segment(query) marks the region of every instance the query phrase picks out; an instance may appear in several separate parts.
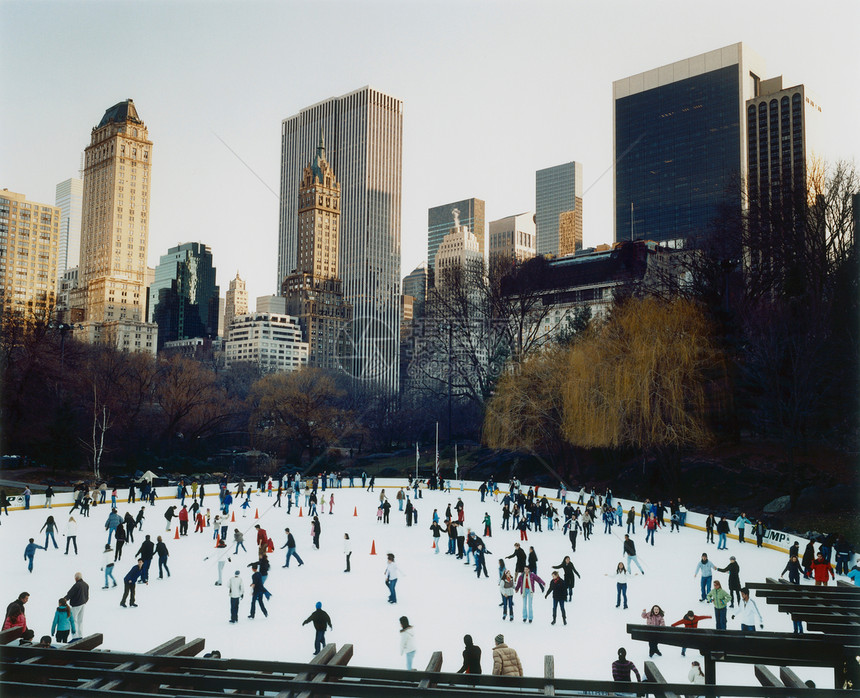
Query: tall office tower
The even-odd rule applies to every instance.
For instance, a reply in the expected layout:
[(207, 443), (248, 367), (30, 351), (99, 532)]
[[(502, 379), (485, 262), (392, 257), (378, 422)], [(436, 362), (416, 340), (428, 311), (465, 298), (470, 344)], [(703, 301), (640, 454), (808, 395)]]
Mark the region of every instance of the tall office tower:
[(746, 102), (758, 93), (760, 78), (765, 73), (763, 60), (740, 43), (732, 45), (614, 82), (614, 196), (616, 241), (647, 239), (674, 246), (690, 244), (706, 233), (724, 205), (740, 211), (742, 184), (747, 174)]
[(78, 178), (71, 178), (56, 184), (55, 205), (61, 209), (60, 238), (58, 252), (58, 274), (62, 275), (67, 269), (78, 265), (80, 249), (83, 194), (83, 181)]
[(26, 321), (35, 320), (47, 321), (54, 308), (57, 292), (57, 263), (61, 215), (60, 209), (55, 206), (28, 201), (24, 195), (4, 189), (0, 192), (0, 313), (4, 322), (16, 315)]
[(456, 208), (459, 212), (459, 225), (467, 226), (474, 235), (478, 241), (479, 251), (482, 255), (486, 255), (485, 236), (486, 223), (485, 214), (485, 202), (480, 199), (472, 198), (435, 207), (428, 209), (428, 264), (431, 270), (434, 269), (436, 254), (443, 239), (451, 230), (453, 223), (452, 211)]
[(323, 134), (321, 133), (315, 157), (305, 168), (299, 188), (298, 203), (298, 250), (296, 271), (283, 281), (282, 293), (286, 301), (286, 313), (298, 319), (308, 346), (308, 364), (313, 367), (335, 370), (339, 369), (347, 346), (344, 335), (346, 324), (351, 317), (350, 307), (344, 300), (342, 282), (338, 275), (338, 252), (340, 245), (341, 186), (327, 160)]
[(422, 262), (402, 280), (402, 294), (413, 297), (413, 317), (419, 317), (423, 316), (428, 290), (428, 282), (429, 276), (426, 262)]
[(248, 294), (246, 288), (246, 283), (239, 275), (237, 270), (236, 277), (229, 282), (229, 287), (225, 296), (225, 307), (223, 323), (224, 328), (222, 336), (226, 338), (229, 333), (230, 328), (230, 324), (235, 316), (248, 314), (249, 310), (248, 301)]
[(519, 263), (536, 256), (536, 228), (533, 212), (525, 212), (489, 222), (489, 257), (491, 267), (504, 261)]
[(460, 225), (459, 210), (453, 209), (453, 225), (440, 244), (436, 254), (434, 267), (435, 271), (434, 288), (442, 292), (453, 284), (458, 283), (463, 283), (465, 288), (484, 272), (484, 260), (476, 235), (472, 233), (467, 225)]
[(220, 290), (216, 282), (216, 273), (210, 247), (193, 241), (169, 248), (167, 254), (161, 256), (155, 271), (155, 278), (149, 289), (148, 322), (158, 324), (158, 348), (163, 347), (164, 343), (198, 337), (216, 337), (218, 329), (218, 310)]
[(153, 146), (144, 123), (139, 117), (132, 99), (128, 99), (109, 108), (91, 134), (91, 144), (85, 149), (85, 163), (79, 282), (85, 297), (86, 320), (91, 323), (128, 322), (144, 322), (146, 297), (145, 281), (148, 238), (150, 178)]
[(570, 162), (536, 171), (536, 207), (535, 211), (536, 233), (536, 251), (538, 255), (547, 255), (562, 256), (569, 255), (582, 248), (583, 227), (582, 220), (582, 198), (583, 194), (582, 173), (582, 164), (577, 162)]
[(398, 340), (400, 305), (400, 268), (402, 137), (403, 102), (367, 86), (346, 95), (329, 99), (307, 108), (282, 121), (281, 198), (279, 241), (278, 284), (280, 288), (288, 275), (297, 271), (299, 207), (299, 190), (308, 154), (316, 147), (321, 129), (327, 135), (326, 157), (341, 186), (340, 240), (338, 262), (345, 300), (352, 306), (353, 317), (348, 334), (352, 345), (344, 359), (345, 367), (356, 379), (377, 384), (392, 393), (398, 389)]

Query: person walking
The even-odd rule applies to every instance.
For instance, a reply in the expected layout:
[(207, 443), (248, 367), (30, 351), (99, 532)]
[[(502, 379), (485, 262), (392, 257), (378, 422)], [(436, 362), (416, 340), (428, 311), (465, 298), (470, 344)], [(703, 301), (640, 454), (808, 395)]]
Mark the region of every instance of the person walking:
[(727, 607), (732, 597), (723, 589), (719, 581), (714, 581), (712, 590), (708, 594), (707, 598), (713, 605), (715, 616), (715, 624), (717, 630), (725, 630), (727, 626), (726, 618), (727, 614)]
[(463, 637), (465, 647), (462, 654), (463, 658), (463, 663), (460, 669), (456, 673), (482, 674), (481, 663), (481, 648), (473, 644), (473, 638), (468, 634)]
[(560, 577), (558, 572), (552, 571), (552, 577), (547, 588), (545, 595), (546, 599), (551, 592), (553, 596), (553, 613), (551, 625), (555, 625), (557, 618), (557, 610), (560, 609), (564, 626), (567, 624), (566, 620), (565, 603), (567, 596), (567, 588), (565, 583)]
[(729, 572), (729, 593), (731, 597), (731, 602), (730, 607), (734, 607), (735, 603), (735, 594), (737, 594), (737, 600), (740, 604), (740, 594), (742, 586), (739, 576), (739, 566), (734, 556), (731, 556), (729, 564), (723, 568), (716, 568), (721, 572)]
[(24, 560), (28, 562), (28, 571), (32, 574), (35, 554), (37, 549), (47, 550), (47, 546), (40, 546), (34, 542), (34, 538), (29, 538), (29, 542), (25, 548), (24, 555)]
[(528, 565), (517, 579), (515, 591), (522, 593), (523, 597), (522, 605), (523, 607), (522, 616), (523, 622), (533, 622), (533, 593), (536, 585), (540, 586), (542, 593), (545, 589), (545, 584), (543, 580), (531, 571)]
[(70, 543), (74, 545), (75, 556), (78, 552), (76, 540), (77, 536), (77, 522), (71, 515), (66, 526), (66, 541), (65, 554), (68, 555)]
[(235, 570), (234, 576), (229, 579), (228, 584), (228, 594), (230, 601), (230, 623), (238, 623), (238, 615), (239, 605), (244, 596), (243, 582), (240, 575), (240, 570)]
[(708, 594), (711, 589), (713, 571), (718, 568), (708, 559), (707, 553), (702, 553), (701, 558), (696, 567), (694, 574), (694, 579), (697, 575), (701, 574), (700, 584), (701, 588), (700, 602), (705, 602)]
[(126, 542), (126, 536), (125, 531), (123, 527), (117, 527), (115, 534), (115, 545), (116, 547), (114, 557), (114, 562), (120, 560), (122, 556), (122, 550)]
[[(681, 619), (671, 624), (671, 627), (675, 627), (682, 625), (686, 628), (697, 628), (700, 621), (712, 618), (708, 615), (695, 615), (693, 611), (689, 610)], [(685, 656), (686, 652), (686, 647), (682, 647), (681, 656)]]
[[(646, 624), (653, 627), (665, 627), (665, 613), (659, 605), (654, 605), (650, 611), (643, 609), (641, 616), (646, 620)], [(661, 657), (663, 655), (659, 650), (658, 643), (654, 641), (649, 641), (649, 658), (656, 654)]]
[[(764, 628), (762, 617), (756, 604), (749, 596), (749, 589), (745, 587), (741, 591), (741, 600), (738, 613), (742, 631), (751, 632), (755, 632), (756, 619), (761, 630)], [(732, 619), (735, 619), (735, 615), (732, 615)]]
[(507, 646), (504, 641), (504, 635), (500, 634), (495, 636), (495, 645), (493, 649), (493, 667), (492, 674), (500, 676), (523, 676), (523, 671), (521, 662), (517, 653), (514, 649)]
[(120, 606), (126, 608), (126, 599), (129, 598), (131, 607), (137, 607), (135, 600), (135, 593), (137, 582), (141, 578), (144, 562), (142, 559), (138, 559), (135, 564), (124, 577), (124, 591)]
[(263, 601), (264, 597), (268, 592), (265, 588), (261, 573), (259, 570), (259, 564), (255, 562), (250, 564), (252, 571), (251, 587), (252, 591), (252, 603), (250, 611), (249, 619), (254, 619), (255, 615), (256, 605), (259, 604), (261, 611), (266, 618), (268, 614)]
[(718, 536), (718, 541), (717, 550), (727, 550), (727, 536), (729, 532), (729, 523), (723, 515), (718, 523), (716, 528)]
[(396, 586), (400, 573), (399, 569), (395, 562), (395, 558), (394, 554), (388, 553), (387, 558), (388, 562), (384, 573), (386, 586), (389, 588), (389, 595), (388, 602), (393, 604), (397, 603)]
[(161, 536), (158, 536), (155, 548), (155, 553), (158, 558), (159, 579), (163, 579), (163, 572), (167, 572), (168, 579), (171, 575), (167, 563), (169, 553), (166, 545), (163, 541)]
[(101, 571), (102, 569), (105, 573), (103, 590), (109, 588), (108, 582), (109, 578), (113, 583), (113, 587), (118, 586), (113, 574), (115, 563), (113, 551), (110, 545), (106, 545), (103, 554)]
[(282, 549), (287, 548), (285, 563), (282, 567), (287, 568), (289, 567), (289, 560), (291, 557), (295, 557), (299, 566), (304, 565), (303, 561), (296, 551), (296, 544), (295, 539), (289, 528), (285, 528), (285, 532), (287, 535), (286, 543), (280, 548)]
[(80, 572), (76, 572), (74, 576), (75, 581), (68, 591), (65, 597), (71, 608), (71, 612), (75, 622), (76, 631), (74, 631), (73, 639), (79, 638), (83, 635), (84, 615), (85, 607), (89, 600), (89, 585), (84, 581)]
[(408, 616), (401, 616), (399, 620), (400, 624), (400, 647), (401, 655), (405, 655), (406, 659), (407, 670), (412, 670), (414, 658), (416, 652), (416, 648), (414, 632), (414, 628), (409, 623)]
[(627, 558), (627, 565), (628, 569), (632, 570), (632, 565), (634, 564), (639, 568), (641, 575), (645, 574), (638, 560), (634, 541), (625, 533), (623, 547), (623, 553)]
[(238, 550), (241, 545), (243, 551), (247, 552), (244, 543), (244, 536), (238, 528), (234, 528), (234, 538), (235, 546), (234, 555), (238, 555)]
[[(344, 541), (343, 545), (345, 558), (346, 567), (343, 573), (348, 573), (351, 571), (350, 562), (352, 551), (352, 546), (350, 538), (348, 533), (344, 533)], [(438, 553), (438, 543), (435, 551)]]
[(57, 529), (57, 525), (52, 515), (48, 516), (40, 531), (44, 530), (46, 536), (44, 545), (45, 551), (47, 548), (49, 539), (52, 541), (55, 549), (59, 547), (56, 541), (55, 532)]
[(322, 604), (318, 601), (315, 605), (315, 609), (307, 619), (302, 624), (303, 626), (309, 623), (313, 624), (315, 630), (314, 649), (314, 655), (318, 655), (321, 650), (326, 644), (325, 637), (326, 629), (334, 629), (330, 617), (322, 608)]
[(514, 581), (510, 571), (505, 570), (500, 581), (499, 588), (502, 599), (503, 615), (503, 621), (508, 618), (508, 612), (510, 615), (510, 621), (513, 622), (514, 618), (513, 605)]
[(155, 553), (155, 544), (150, 540), (150, 535), (146, 535), (144, 541), (141, 545), (135, 556), (140, 558), (143, 562), (143, 567), (141, 573), (141, 579), (143, 583), (148, 584), (149, 576), (149, 569)]
[(58, 605), (53, 620), (51, 630), (51, 634), (55, 636), (58, 643), (68, 643), (70, 632), (75, 633), (76, 625), (71, 610), (65, 598), (59, 598)]
[(815, 559), (811, 565), (812, 574), (815, 581), (815, 586), (827, 586), (829, 578), (834, 580), (835, 576), (832, 565), (826, 560), (822, 552), (818, 552)]

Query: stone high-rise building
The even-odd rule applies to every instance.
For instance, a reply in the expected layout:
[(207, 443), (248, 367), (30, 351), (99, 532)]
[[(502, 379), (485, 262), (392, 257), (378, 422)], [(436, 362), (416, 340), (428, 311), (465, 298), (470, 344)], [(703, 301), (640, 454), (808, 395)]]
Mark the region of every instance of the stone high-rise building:
[(324, 137), (321, 131), (315, 157), (304, 169), (298, 195), (298, 242), (296, 271), (284, 280), (281, 293), (286, 297), (287, 312), (298, 319), (308, 346), (308, 365), (329, 370), (340, 370), (346, 347), (345, 337), (346, 325), (351, 316), (349, 305), (344, 301), (342, 283), (339, 277), (339, 261), (341, 206), (341, 186), (326, 158)]
[(489, 223), (489, 256), (491, 268), (503, 260), (520, 263), (536, 256), (536, 239), (534, 213), (528, 212), (506, 217)]
[(478, 249), (482, 256), (486, 255), (485, 234), (486, 225), (485, 210), (485, 201), (475, 198), (464, 200), (437, 206), (428, 209), (428, 265), (431, 270), (435, 269), (435, 261), (437, 252), (444, 238), (451, 230), (453, 222), (452, 211), (455, 209), (459, 211), (459, 225), (467, 226), (475, 236), (478, 242)]
[(234, 317), (241, 315), (247, 315), (249, 311), (248, 300), (248, 293), (246, 287), (246, 282), (239, 275), (237, 270), (236, 277), (229, 282), (229, 287), (225, 296), (225, 307), (223, 321), (223, 332), (222, 336), (225, 338), (229, 335), (230, 325)]
[(327, 135), (326, 157), (341, 186), (340, 243), (338, 247), (338, 271), (343, 284), (343, 297), (352, 307), (351, 331), (346, 334), (353, 344), (343, 358), (342, 367), (360, 381), (378, 386), (389, 393), (396, 393), (399, 381), (398, 341), (400, 312), (400, 259), (403, 102), (367, 86), (346, 95), (329, 99), (302, 110), (282, 122), (281, 201), (278, 270), (278, 284), (281, 288), (286, 277), (298, 271), (299, 192), (308, 153), (313, 152), (321, 130)]

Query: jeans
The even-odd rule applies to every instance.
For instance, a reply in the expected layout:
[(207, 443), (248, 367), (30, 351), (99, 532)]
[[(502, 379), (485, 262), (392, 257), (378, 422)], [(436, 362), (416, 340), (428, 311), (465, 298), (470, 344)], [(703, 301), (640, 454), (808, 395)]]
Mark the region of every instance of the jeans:
[(253, 618), (255, 617), (256, 604), (259, 604), (261, 610), (263, 614), (266, 618), (268, 614), (263, 602), (263, 593), (261, 592), (257, 593), (255, 592), (252, 597), (252, 604), (250, 612), (250, 617)]
[(240, 546), (242, 547), (243, 551), (247, 552), (243, 542), (241, 541), (236, 541), (234, 555), (238, 554), (238, 550)]
[(34, 561), (34, 556), (32, 555), (30, 555), (25, 557), (28, 561), (28, 571), (32, 573)]
[(231, 622), (238, 622), (238, 613), (240, 598), (238, 597), (230, 597), (230, 618)]
[(635, 521), (632, 521), (627, 524), (627, 534), (631, 534), (631, 533), (635, 534)]
[(617, 591), (617, 598), (616, 607), (620, 607), (622, 596), (623, 596), (625, 610), (628, 606), (627, 595), (627, 583), (616, 583)]
[(513, 596), (502, 596), (503, 604), (503, 620), (507, 615), (509, 611), (512, 619), (513, 617)]
[(151, 563), (151, 558), (144, 560), (143, 566), (141, 570), (141, 579), (144, 583), (148, 583), (149, 575), (149, 570)]
[(114, 564), (110, 564), (105, 566), (104, 573), (104, 587), (107, 588), (108, 586), (108, 578), (113, 582), (113, 586), (116, 587), (117, 583), (113, 575)]
[(647, 531), (646, 536), (646, 543), (650, 542), (652, 546), (654, 545), (654, 541), (656, 530), (657, 529), (650, 529), (650, 527)]
[(723, 533), (719, 533), (718, 541), (717, 550), (723, 550), (727, 549), (726, 541), (727, 539), (727, 534)]
[[(300, 566), (304, 563), (301, 558), (297, 553), (295, 547), (288, 547), (285, 562), (285, 567), (289, 567), (289, 561), (291, 557), (295, 557)], [(347, 559), (347, 568), (349, 568), (349, 562)]]
[(55, 549), (59, 549), (53, 531), (46, 530), (46, 537), (44, 546), (47, 550), (48, 541), (50, 539), (53, 543)]
[(389, 589), (389, 596), (388, 601), (391, 603), (397, 603), (396, 591), (396, 587), (397, 579), (395, 578), (393, 579), (387, 579), (386, 584)]
[(416, 652), (414, 651), (406, 652), (406, 656), (407, 670), (412, 670), (413, 661)]
[(702, 576), (700, 581), (701, 591), (701, 596), (700, 601), (705, 599), (707, 595), (711, 590), (712, 576)]
[(437, 554), (439, 553), (440, 544), (440, 538), (434, 538), (434, 553)]
[(637, 556), (633, 555), (634, 556), (628, 556), (628, 570), (632, 570), (632, 565), (635, 564), (639, 569), (642, 574), (644, 574), (644, 571), (638, 561)]
[(170, 576), (170, 572), (167, 563), (167, 556), (163, 555), (158, 557), (159, 578), (163, 578), (163, 572), (166, 571), (169, 578)]
[(533, 594), (532, 590), (524, 589), (523, 594), (523, 620), (528, 619), (530, 622), (533, 618)]
[(325, 630), (315, 630), (314, 651), (314, 655), (317, 655), (325, 645)]
[(74, 547), (74, 551), (77, 556), (78, 552), (75, 534), (70, 536), (67, 536), (65, 553), (68, 554), (70, 542)]
[(745, 530), (743, 527), (739, 527), (741, 528), (738, 528), (738, 539), (739, 543), (741, 543), (745, 542)]
[(755, 626), (753, 625), (749, 625), (741, 624), (741, 630), (745, 632), (755, 632), (756, 630)]
[(727, 610), (724, 606), (724, 608), (714, 608), (715, 618), (715, 625), (716, 629), (726, 629), (726, 624)]

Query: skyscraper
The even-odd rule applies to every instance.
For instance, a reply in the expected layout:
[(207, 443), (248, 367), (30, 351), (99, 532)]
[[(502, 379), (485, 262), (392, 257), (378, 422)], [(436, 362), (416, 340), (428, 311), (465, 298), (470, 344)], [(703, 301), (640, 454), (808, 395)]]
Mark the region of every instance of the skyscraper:
[(402, 288), (403, 295), (407, 295), (413, 297), (413, 316), (418, 317), (423, 316), (428, 289), (428, 271), (426, 262), (421, 262), (414, 270), (403, 279)]
[(458, 210), (454, 208), (453, 217), (453, 225), (438, 247), (434, 265), (435, 271), (434, 287), (438, 290), (442, 291), (453, 284), (462, 285), (466, 288), (476, 280), (484, 272), (484, 261), (477, 238), (471, 231), (468, 226), (460, 223)]
[(122, 320), (140, 322), (145, 320), (145, 278), (148, 240), (150, 179), (153, 143), (149, 141), (147, 128), (138, 115), (133, 100), (128, 99), (109, 108), (91, 134), (91, 144), (85, 149), (85, 161), (79, 283), (85, 294), (86, 321), (100, 323)]
[(198, 337), (215, 337), (218, 330), (218, 310), (220, 290), (216, 283), (216, 273), (210, 248), (203, 244), (194, 242), (179, 245), (168, 250), (167, 254), (161, 256), (155, 271), (155, 279), (149, 289), (148, 321), (158, 325), (158, 348), (167, 342)]
[(538, 255), (551, 255), (562, 256), (572, 254), (582, 247), (582, 198), (583, 194), (582, 173), (582, 164), (577, 162), (570, 162), (536, 171), (536, 206), (535, 210), (536, 232), (536, 250)]
[(452, 212), (456, 208), (459, 212), (459, 224), (467, 226), (476, 237), (481, 255), (486, 255), (485, 238), (486, 221), (485, 216), (485, 201), (475, 198), (468, 199), (438, 206), (428, 209), (428, 265), (430, 269), (434, 269), (436, 254), (443, 239), (451, 230), (454, 220)]
[(282, 122), (281, 201), (279, 234), (278, 287), (297, 268), (299, 207), (299, 187), (308, 155), (316, 147), (321, 129), (326, 134), (328, 162), (340, 181), (341, 193), (340, 242), (338, 260), (345, 300), (354, 307), (350, 335), (353, 345), (343, 362), (352, 375), (361, 380), (377, 384), (394, 393), (398, 387), (398, 340), (400, 305), (400, 260), (403, 103), (399, 100), (367, 86), (340, 97), (334, 97), (302, 110)]
[(760, 78), (764, 73), (764, 61), (740, 43), (729, 46), (629, 77), (614, 82), (614, 171), (615, 241), (646, 239), (681, 246), (705, 233), (724, 205), (740, 210), (742, 183), (747, 173), (747, 139), (745, 133), (746, 102), (758, 93)]
[(60, 234), (60, 209), (55, 206), (28, 201), (24, 195), (3, 189), (0, 193), (0, 312), (5, 323), (13, 314), (27, 321), (38, 319), (46, 322), (54, 308), (57, 289), (57, 253)]
[(236, 277), (229, 282), (229, 286), (225, 296), (225, 306), (223, 324), (223, 337), (227, 338), (230, 328), (230, 324), (234, 317), (247, 314), (249, 310), (248, 305), (248, 294), (246, 288), (246, 283), (239, 275), (237, 270)]
[(536, 253), (536, 228), (533, 213), (525, 212), (489, 222), (489, 256), (491, 268), (500, 261), (519, 262), (535, 257)]
[(61, 210), (60, 237), (58, 251), (58, 275), (62, 275), (67, 269), (78, 265), (80, 249), (83, 194), (83, 181), (78, 178), (70, 178), (56, 185), (55, 205)]
[(297, 270), (283, 281), (282, 291), (286, 304), (286, 312), (298, 319), (308, 348), (308, 366), (330, 370), (341, 370), (346, 343), (345, 326), (351, 317), (351, 308), (344, 300), (338, 262), (338, 251), (340, 244), (341, 186), (327, 160), (323, 134), (321, 133), (315, 156), (305, 168), (299, 190)]

